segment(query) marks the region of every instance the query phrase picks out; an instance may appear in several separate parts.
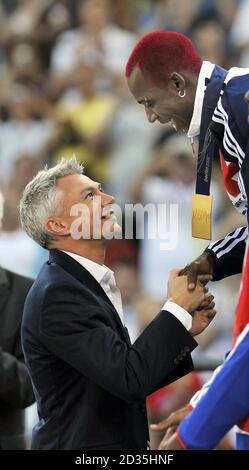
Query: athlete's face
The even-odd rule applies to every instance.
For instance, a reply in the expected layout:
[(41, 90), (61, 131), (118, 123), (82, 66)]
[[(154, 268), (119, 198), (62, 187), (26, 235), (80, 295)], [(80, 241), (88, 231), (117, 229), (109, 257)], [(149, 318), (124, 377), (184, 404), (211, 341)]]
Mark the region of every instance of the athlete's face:
[[(136, 101), (144, 106), (147, 118), (150, 123), (158, 121), (162, 124), (169, 124), (178, 131), (187, 132), (189, 127), (193, 111), (195, 92), (194, 87), (190, 88), (183, 77), (176, 73), (171, 76), (165, 84), (164, 86), (159, 86), (150, 82), (143, 74), (138, 67), (135, 67), (128, 79), (128, 86)], [(184, 82), (184, 95), (181, 99), (179, 95), (180, 90), (179, 87)]]

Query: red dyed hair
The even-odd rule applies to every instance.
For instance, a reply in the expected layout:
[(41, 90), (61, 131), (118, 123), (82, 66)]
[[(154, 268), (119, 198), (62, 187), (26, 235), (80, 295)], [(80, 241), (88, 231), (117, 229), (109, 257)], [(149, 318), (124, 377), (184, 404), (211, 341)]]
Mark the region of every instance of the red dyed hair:
[(159, 84), (165, 83), (172, 72), (187, 72), (198, 76), (203, 60), (196, 50), (191, 40), (184, 35), (177, 32), (161, 31), (153, 31), (143, 36), (137, 43), (132, 52), (126, 65), (125, 75), (128, 78), (136, 66), (140, 68), (141, 72), (153, 82)]

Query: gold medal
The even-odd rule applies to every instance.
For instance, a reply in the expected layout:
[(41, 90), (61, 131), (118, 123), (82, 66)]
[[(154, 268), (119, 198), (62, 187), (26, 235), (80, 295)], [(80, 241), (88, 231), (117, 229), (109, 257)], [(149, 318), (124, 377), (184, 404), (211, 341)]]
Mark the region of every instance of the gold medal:
[(212, 221), (211, 223), (212, 215), (212, 204), (213, 196), (210, 195), (194, 194), (192, 196), (192, 236), (196, 238), (206, 239), (207, 240), (211, 240), (212, 236)]

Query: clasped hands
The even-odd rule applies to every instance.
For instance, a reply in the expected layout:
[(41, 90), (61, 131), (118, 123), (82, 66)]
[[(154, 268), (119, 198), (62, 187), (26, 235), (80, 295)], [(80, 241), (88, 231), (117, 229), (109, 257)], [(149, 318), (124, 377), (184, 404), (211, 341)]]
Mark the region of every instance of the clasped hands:
[(208, 290), (206, 286), (208, 281), (212, 280), (213, 270), (212, 262), (209, 258), (209, 254), (204, 253), (202, 256), (183, 269), (175, 269), (170, 272), (168, 284), (168, 299), (182, 307), (192, 315), (192, 326), (190, 333), (194, 336), (200, 334), (210, 323), (216, 314), (215, 307), (214, 297)]
[[(190, 333), (194, 336), (201, 333), (210, 323), (216, 314), (215, 308), (214, 296), (208, 292), (206, 285), (208, 281), (212, 280), (215, 267), (215, 262), (211, 252), (206, 251), (200, 256), (182, 270), (172, 270), (170, 274), (168, 285), (168, 299), (176, 303), (189, 312), (192, 316), (192, 326)], [(178, 450), (183, 449), (176, 437), (176, 430), (181, 421), (191, 412), (191, 408), (187, 406), (172, 413), (170, 416), (160, 423), (151, 425), (151, 429), (155, 431), (165, 431), (164, 437), (160, 443), (159, 450)]]

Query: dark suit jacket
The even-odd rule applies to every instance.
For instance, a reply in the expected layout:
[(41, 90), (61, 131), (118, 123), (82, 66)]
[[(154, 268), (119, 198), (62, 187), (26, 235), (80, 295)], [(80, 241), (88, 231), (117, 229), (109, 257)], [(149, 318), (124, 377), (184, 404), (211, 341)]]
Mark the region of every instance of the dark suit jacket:
[(44, 266), (28, 295), (25, 305), (22, 328), (22, 338), (25, 358), (35, 389), (40, 420), (33, 432), (32, 449), (146, 449), (148, 438), (148, 429), (145, 399), (148, 394), (192, 370), (192, 361), (189, 353), (196, 347), (196, 342), (178, 320), (171, 314), (165, 311), (160, 313), (133, 345), (114, 307), (99, 284), (87, 270), (65, 253), (53, 249), (50, 254), (50, 259)]
[(18, 449), (25, 448), (24, 431), (24, 413), (23, 408), (29, 406), (34, 401), (34, 397), (28, 371), (24, 363), (23, 353), (21, 347), (21, 340), (20, 333), (23, 308), (26, 296), (32, 284), (31, 280), (5, 270), (0, 267), (0, 448), (5, 449)]

